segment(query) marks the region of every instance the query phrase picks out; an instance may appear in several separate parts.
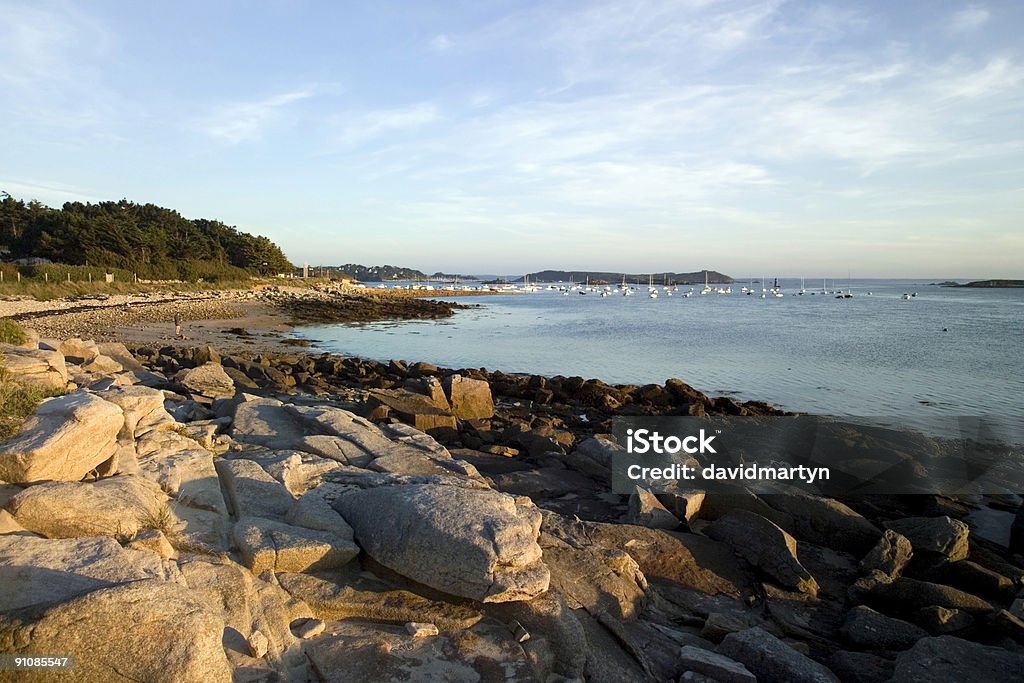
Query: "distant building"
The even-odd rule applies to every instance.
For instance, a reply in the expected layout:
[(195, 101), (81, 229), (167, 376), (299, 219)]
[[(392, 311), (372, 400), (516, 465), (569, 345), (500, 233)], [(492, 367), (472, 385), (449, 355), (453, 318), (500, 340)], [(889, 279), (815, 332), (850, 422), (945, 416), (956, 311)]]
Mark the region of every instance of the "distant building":
[(53, 263), (50, 259), (39, 257), (26, 257), (24, 258), (16, 259), (12, 262), (17, 265), (26, 266), (31, 266), (48, 265)]

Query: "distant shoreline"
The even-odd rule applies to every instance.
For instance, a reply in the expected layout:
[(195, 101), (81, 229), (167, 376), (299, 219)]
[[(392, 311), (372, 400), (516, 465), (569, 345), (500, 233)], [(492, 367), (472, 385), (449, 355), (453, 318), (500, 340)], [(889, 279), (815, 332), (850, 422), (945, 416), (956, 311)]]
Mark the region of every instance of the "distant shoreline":
[(953, 281), (946, 281), (937, 283), (933, 283), (940, 287), (959, 288), (1024, 288), (1024, 280), (1004, 279), (990, 279), (988, 280), (982, 280), (965, 283), (961, 283)]

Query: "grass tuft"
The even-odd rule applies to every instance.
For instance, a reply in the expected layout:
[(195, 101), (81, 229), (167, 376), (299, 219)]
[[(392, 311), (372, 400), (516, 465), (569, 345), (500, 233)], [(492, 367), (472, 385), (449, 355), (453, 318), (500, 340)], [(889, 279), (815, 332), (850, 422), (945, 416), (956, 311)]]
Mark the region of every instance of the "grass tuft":
[(19, 383), (12, 378), (3, 366), (4, 357), (0, 354), (0, 441), (10, 438), (18, 433), (24, 420), (31, 415), (41, 401), (49, 395), (46, 391)]
[(0, 318), (0, 343), (19, 345), (26, 343), (27, 338), (21, 327), (14, 321), (9, 318)]

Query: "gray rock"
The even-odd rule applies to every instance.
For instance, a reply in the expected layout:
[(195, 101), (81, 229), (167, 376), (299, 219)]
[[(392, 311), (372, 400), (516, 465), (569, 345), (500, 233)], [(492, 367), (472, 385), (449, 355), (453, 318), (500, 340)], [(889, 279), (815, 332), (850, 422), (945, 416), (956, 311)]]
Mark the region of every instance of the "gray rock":
[(721, 683), (757, 683), (756, 677), (743, 665), (718, 653), (692, 646), (687, 644), (680, 649), (679, 658), (679, 664), (684, 670), (699, 673)]
[(294, 448), (347, 465), (366, 467), (375, 457), (359, 446), (341, 437), (326, 435), (310, 435), (297, 440), (294, 444)]
[(533, 469), (495, 474), (490, 477), (493, 487), (503, 492), (515, 495), (526, 495), (535, 500), (542, 498), (555, 498), (592, 489), (594, 485), (592, 480), (576, 471), (552, 467), (542, 467)]
[(879, 571), (887, 576), (894, 578), (898, 577), (909, 562), (913, 555), (913, 549), (909, 540), (904, 536), (891, 529), (887, 529), (874, 547), (860, 562), (860, 568), (866, 572)]
[(112, 386), (106, 390), (95, 394), (101, 398), (121, 408), (124, 415), (124, 424), (118, 436), (123, 439), (135, 439), (160, 423), (169, 427), (175, 423), (165, 409), (163, 392), (151, 388), (139, 386)]
[(724, 594), (737, 597), (747, 589), (748, 577), (740, 568), (737, 559), (728, 545), (697, 534), (673, 533), (631, 525), (585, 522), (566, 517), (544, 510), (544, 532), (576, 548), (598, 547), (623, 551), (636, 561), (647, 580), (659, 579), (709, 595)]
[(883, 533), (878, 528), (858, 513), (837, 500), (800, 492), (782, 494), (762, 495), (761, 499), (774, 508), (790, 516), (793, 521), (789, 529), (796, 538), (812, 543), (859, 556), (873, 547)]
[(244, 459), (225, 460), (221, 458), (214, 463), (224, 489), (228, 495), (228, 502), (235, 516), (239, 518), (247, 516), (278, 520), (283, 520), (291, 508), (294, 501), (293, 497), (281, 483), (273, 478), (256, 462)]
[(543, 533), (540, 539), (544, 560), (551, 573), (551, 587), (563, 595), (568, 606), (574, 609), (584, 608), (595, 617), (605, 613), (619, 619), (632, 619), (638, 616), (644, 605), (648, 584), (637, 563), (627, 552), (617, 549), (598, 546), (574, 546)]
[(941, 517), (914, 517), (901, 519), (886, 523), (886, 527), (900, 533), (910, 541), (915, 552), (927, 552), (941, 554), (950, 562), (965, 559), (969, 552), (968, 538), (970, 529), (966, 523), (945, 516)]
[(220, 482), (215, 469), (213, 456), (207, 449), (199, 448), (196, 442), (175, 432), (149, 432), (137, 442), (139, 474), (158, 484), (165, 492), (183, 505), (227, 515), (227, 507), (222, 494)]
[(319, 486), (324, 476), (331, 472), (340, 470), (341, 466), (335, 461), (300, 451), (282, 451), (280, 459), (264, 462), (262, 466), (266, 472), (284, 485), (288, 492), (295, 496), (299, 496), (310, 490)]
[(124, 549), (113, 538), (99, 537), (67, 539), (45, 539), (32, 536), (0, 536), (0, 608), (0, 613), (16, 610), (30, 605), (63, 601), (84, 593), (123, 582), (145, 579), (170, 580), (176, 567), (171, 563), (167, 563), (155, 554)]
[(403, 486), (384, 486), (347, 492), (334, 502), (334, 506), (355, 530), (355, 537), (364, 550), (378, 562), (407, 577), (442, 591), (486, 602), (531, 599), (548, 589), (550, 574), (541, 560), (541, 549), (537, 542), (542, 515), (535, 509), (496, 491), (424, 484)]
[(891, 678), (893, 671), (893, 662), (879, 656), (868, 653), (838, 650), (832, 653), (828, 661), (829, 668), (845, 683), (884, 683)]
[(918, 609), (914, 614), (915, 621), (930, 633), (938, 635), (953, 633), (973, 625), (974, 619), (966, 611), (933, 605)]
[(234, 382), (224, 370), (222, 366), (216, 363), (209, 362), (194, 368), (182, 370), (174, 376), (174, 382), (185, 388), (191, 393), (210, 398), (228, 398), (235, 395), (235, 387)]
[(800, 563), (797, 557), (797, 544), (795, 539), (773, 523), (757, 514), (742, 510), (734, 510), (714, 521), (704, 532), (713, 539), (722, 541), (730, 545), (737, 554), (772, 577), (785, 587), (793, 588), (813, 596), (818, 593), (818, 585), (814, 578)]
[(335, 499), (345, 491), (346, 487), (328, 483), (324, 483), (301, 495), (294, 503), (287, 514), (285, 520), (289, 524), (316, 530), (329, 531), (340, 537), (350, 540), (354, 540), (354, 533), (351, 527), (337, 511), (332, 506)]
[(581, 442), (566, 456), (566, 460), (579, 471), (602, 480), (610, 480), (611, 476), (612, 461), (613, 455), (625, 453), (625, 449), (613, 442), (599, 437), (592, 437)]
[[(0, 642), (12, 644), (4, 649), (10, 654), (37, 655), (41, 653), (66, 653), (75, 655), (75, 677), (82, 681), (151, 681), (155, 683), (231, 682), (232, 673), (221, 644), (224, 628), (223, 620), (179, 585), (163, 581), (143, 580), (97, 590), (56, 605), (37, 607), (0, 615)], [(167, 637), (179, 633), (189, 637)]]
[(1019, 680), (1021, 672), (1024, 668), (1024, 654), (1018, 651), (1010, 651), (1002, 648), (983, 645), (951, 636), (922, 638), (911, 649), (900, 654), (896, 659), (894, 674), (890, 683), (943, 683), (947, 681), (1006, 681)]
[(626, 518), (627, 523), (634, 524), (651, 528), (673, 530), (678, 528), (680, 524), (679, 519), (665, 508), (652, 492), (637, 486), (629, 498), (629, 508)]
[(311, 608), (278, 585), (272, 575), (265, 575), (268, 581), (255, 576), (249, 570), (233, 562), (192, 556), (181, 562), (181, 574), (192, 595), (217, 613), (225, 621), (225, 647), (240, 650), (251, 635), (258, 631), (267, 638), (267, 662), (283, 674), (287, 680), (305, 680), (305, 659), (301, 652), (298, 639), (291, 629), (292, 622), (314, 616)]
[(891, 605), (906, 610), (914, 610), (934, 605), (954, 609), (963, 610), (971, 614), (983, 614), (992, 611), (992, 605), (984, 599), (949, 586), (904, 577), (900, 577), (890, 583), (879, 583), (870, 590), (869, 598), (877, 606), (885, 608)]
[(76, 393), (44, 401), (25, 422), (21, 434), (0, 444), (0, 479), (15, 483), (49, 480), (78, 481), (115, 454), (117, 435), (124, 423), (124, 416), (120, 408), (91, 394)]
[(308, 434), (303, 422), (277, 400), (256, 398), (245, 395), (235, 408), (230, 433), (235, 440), (264, 446), (268, 448), (290, 448)]
[(299, 572), (335, 569), (346, 564), (358, 555), (360, 549), (352, 541), (328, 532), (309, 529), (254, 517), (243, 517), (235, 524), (233, 536), (242, 557), (242, 563), (257, 575), (265, 571), (284, 572)]
[(120, 475), (94, 482), (48, 482), (29, 487), (8, 501), (6, 508), (23, 527), (49, 538), (68, 538), (94, 536), (107, 536), (130, 540), (141, 530), (152, 528), (174, 529), (176, 521), (166, 505), (167, 497), (158, 487), (144, 478), (133, 475)]
[(916, 641), (928, 635), (927, 631), (911, 623), (884, 615), (864, 605), (853, 608), (848, 614), (840, 630), (841, 635), (850, 643), (864, 648), (900, 650), (908, 648)]
[(741, 632), (729, 634), (718, 647), (718, 652), (741, 663), (760, 680), (769, 681), (785, 681), (789, 683), (839, 683), (839, 679), (826, 667), (802, 654), (761, 628), (753, 628)]

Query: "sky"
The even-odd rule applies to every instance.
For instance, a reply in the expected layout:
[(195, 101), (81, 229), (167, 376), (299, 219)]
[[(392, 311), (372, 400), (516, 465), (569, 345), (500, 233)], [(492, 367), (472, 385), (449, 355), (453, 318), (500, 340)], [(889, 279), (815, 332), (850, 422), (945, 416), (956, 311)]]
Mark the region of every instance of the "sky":
[(695, 0), (541, 2), (489, 0), (423, 2), (76, 2), (0, 0), (0, 191), (46, 203), (127, 199), (170, 207), (190, 218), (214, 218), (277, 241), (293, 262), (391, 264), (431, 271), (510, 274), (547, 269), (653, 272), (715, 269), (735, 276), (880, 277), (1024, 277), (1024, 2)]

